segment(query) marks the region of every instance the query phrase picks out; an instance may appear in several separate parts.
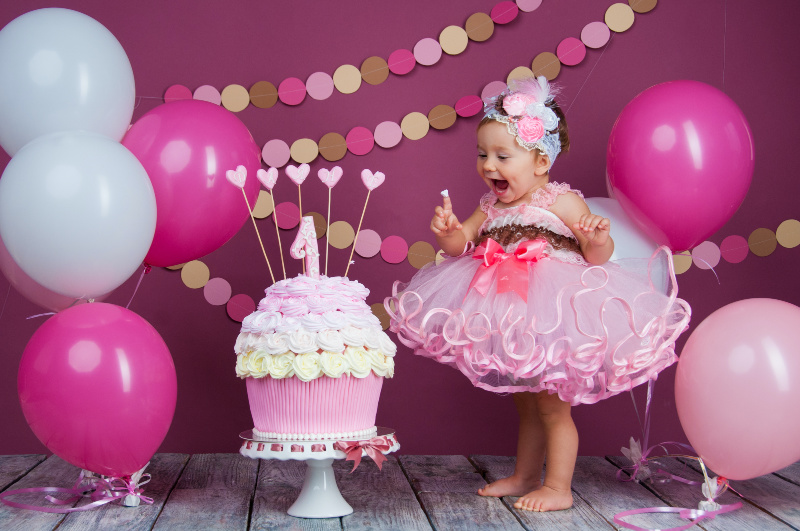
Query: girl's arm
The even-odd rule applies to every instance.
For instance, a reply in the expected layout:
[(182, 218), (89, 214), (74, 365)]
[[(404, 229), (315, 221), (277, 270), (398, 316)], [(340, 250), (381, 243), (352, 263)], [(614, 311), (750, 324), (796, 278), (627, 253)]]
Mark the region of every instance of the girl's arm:
[(435, 236), (440, 247), (450, 256), (458, 256), (463, 253), (467, 242), (472, 241), (477, 237), (480, 226), (486, 218), (486, 214), (478, 207), (464, 223), (460, 223), (453, 213), (450, 197), (443, 197), (443, 206), (437, 206), (430, 227)]
[(610, 235), (610, 220), (606, 218), (591, 213), (585, 202), (576, 194), (569, 192), (559, 196), (550, 209), (554, 213), (570, 228), (578, 240), (582, 254), (589, 263), (599, 265), (607, 262), (614, 250), (614, 243)]

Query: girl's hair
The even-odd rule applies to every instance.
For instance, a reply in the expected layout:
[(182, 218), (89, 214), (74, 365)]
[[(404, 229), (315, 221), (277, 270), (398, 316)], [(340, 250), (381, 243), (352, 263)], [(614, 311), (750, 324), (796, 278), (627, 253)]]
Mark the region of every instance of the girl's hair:
[[(561, 143), (561, 148), (560, 153), (566, 153), (569, 149), (570, 144), (569, 139), (567, 121), (565, 115), (554, 98), (545, 104), (554, 112), (559, 119), (558, 131), (559, 139)], [(494, 109), (503, 116), (509, 116), (503, 107), (503, 100), (507, 94), (502, 94), (497, 97), (494, 105)], [(491, 121), (496, 121), (492, 117), (488, 116), (482, 119), (478, 125), (477, 129), (479, 129), (487, 123)], [(537, 148), (537, 152), (542, 153)]]

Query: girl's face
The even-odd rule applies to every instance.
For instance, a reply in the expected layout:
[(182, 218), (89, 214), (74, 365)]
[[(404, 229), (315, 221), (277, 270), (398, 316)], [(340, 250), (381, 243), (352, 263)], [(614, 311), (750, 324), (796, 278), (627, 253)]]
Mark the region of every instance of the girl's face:
[(550, 165), (548, 157), (535, 151), (528, 151), (517, 143), (515, 137), (508, 133), (506, 124), (492, 120), (479, 128), (477, 132), (477, 169), (480, 176), (502, 203), (511, 207), (527, 202), (533, 192), (547, 184), (549, 179), (548, 172)]

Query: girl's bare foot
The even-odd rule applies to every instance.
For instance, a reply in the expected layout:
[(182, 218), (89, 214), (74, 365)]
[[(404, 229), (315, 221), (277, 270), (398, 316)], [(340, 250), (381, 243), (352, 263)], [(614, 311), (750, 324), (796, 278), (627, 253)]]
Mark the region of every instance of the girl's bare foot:
[(482, 496), (492, 497), (515, 496), (521, 496), (525, 494), (541, 487), (541, 482), (537, 480), (525, 480), (517, 476), (513, 475), (493, 482), (485, 487), (477, 490), (478, 494)]
[(520, 509), (538, 512), (563, 510), (571, 507), (573, 503), (573, 498), (570, 489), (563, 490), (551, 488), (547, 486), (543, 486), (521, 497), (514, 503), (514, 507)]

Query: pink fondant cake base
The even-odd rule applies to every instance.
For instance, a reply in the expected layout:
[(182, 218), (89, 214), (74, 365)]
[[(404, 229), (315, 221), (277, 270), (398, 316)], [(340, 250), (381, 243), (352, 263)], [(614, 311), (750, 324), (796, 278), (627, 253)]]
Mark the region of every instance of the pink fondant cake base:
[(365, 378), (358, 378), (346, 375), (339, 378), (322, 377), (306, 382), (295, 377), (276, 379), (270, 377), (260, 378), (246, 377), (246, 382), (251, 412), (256, 429), (263, 432), (302, 434), (358, 431), (374, 427), (383, 378), (371, 373)]

